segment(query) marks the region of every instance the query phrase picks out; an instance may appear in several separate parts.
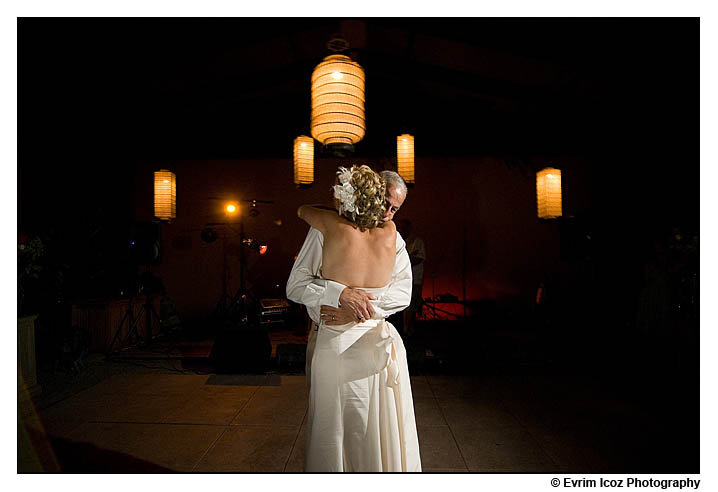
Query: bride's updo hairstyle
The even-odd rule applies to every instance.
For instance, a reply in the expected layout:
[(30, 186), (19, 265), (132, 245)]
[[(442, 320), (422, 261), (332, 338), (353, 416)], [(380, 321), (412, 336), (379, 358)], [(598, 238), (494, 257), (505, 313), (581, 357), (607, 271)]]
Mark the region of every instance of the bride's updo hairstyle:
[(383, 178), (369, 167), (365, 165), (360, 166), (353, 166), (348, 170), (341, 166), (337, 172), (339, 183), (333, 187), (335, 198), (340, 201), (339, 213), (359, 226), (360, 230), (376, 228), (382, 220), (386, 212), (385, 201), (386, 184)]

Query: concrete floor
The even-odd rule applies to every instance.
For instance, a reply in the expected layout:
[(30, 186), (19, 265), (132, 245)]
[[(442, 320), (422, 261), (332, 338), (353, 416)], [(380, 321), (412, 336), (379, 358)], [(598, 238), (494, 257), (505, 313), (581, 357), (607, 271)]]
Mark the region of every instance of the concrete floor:
[[(700, 437), (698, 377), (693, 365), (666, 366), (662, 358), (643, 360), (633, 355), (642, 347), (627, 345), (624, 358), (602, 346), (580, 352), (553, 346), (552, 340), (520, 332), (472, 339), (473, 330), (461, 331), (450, 326), (436, 326), (407, 346), (423, 471), (432, 472), (685, 473), (699, 473), (699, 447)], [(18, 472), (301, 472), (303, 468), (308, 401), (302, 361), (283, 369), (277, 357), (266, 375), (216, 374), (206, 363), (214, 339), (189, 336), (154, 346), (152, 351), (135, 351), (136, 360), (117, 361), (96, 353), (80, 375), (46, 369), (38, 374), (44, 392), (33, 404), (20, 400), (18, 407)], [(270, 336), (275, 356), (278, 344), (306, 342), (306, 338), (287, 332), (271, 332)], [(431, 347), (435, 358), (422, 359), (423, 347)], [(568, 348), (578, 344), (567, 338)]]
[[(207, 375), (148, 373), (115, 375), (35, 414), (31, 405), (21, 405), (19, 432), (25, 428), (36, 452), (19, 454), (18, 471), (117, 472), (302, 472), (306, 434), (307, 395), (304, 375)], [(651, 415), (628, 403), (601, 398), (587, 386), (567, 394), (561, 386), (529, 371), (511, 376), (411, 376), (423, 470), (429, 472), (643, 472), (698, 471), (696, 464), (676, 462), (683, 446), (691, 446), (692, 437), (686, 437), (682, 445), (678, 433), (684, 422), (673, 428), (658, 415)]]

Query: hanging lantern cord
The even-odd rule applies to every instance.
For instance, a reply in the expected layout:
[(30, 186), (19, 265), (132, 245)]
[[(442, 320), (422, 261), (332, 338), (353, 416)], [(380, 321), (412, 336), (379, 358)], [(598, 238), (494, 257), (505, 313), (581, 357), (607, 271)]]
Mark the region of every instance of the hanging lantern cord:
[(349, 50), (349, 44), (347, 40), (339, 33), (335, 33), (327, 44), (327, 48), (332, 51), (336, 53), (340, 53)]

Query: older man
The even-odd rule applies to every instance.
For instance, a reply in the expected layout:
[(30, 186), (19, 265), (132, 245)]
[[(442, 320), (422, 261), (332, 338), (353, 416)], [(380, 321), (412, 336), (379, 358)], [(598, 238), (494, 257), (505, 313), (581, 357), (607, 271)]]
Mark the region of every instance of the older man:
[[(374, 317), (387, 317), (406, 308), (410, 304), (412, 289), (412, 270), (404, 239), (397, 232), (396, 247), (396, 260), (390, 284), (385, 293), (378, 299), (360, 289), (351, 288), (337, 282), (320, 278), (319, 274), (322, 260), (323, 236), (318, 230), (311, 228), (293, 266), (286, 288), (287, 299), (305, 305), (312, 322), (307, 348), (306, 361), (306, 374), (307, 386), (311, 381), (311, 361), (316, 340), (316, 331), (322, 319), (328, 325), (341, 325), (354, 321), (360, 321)], [(383, 221), (391, 220), (405, 201), (408, 191), (403, 179), (394, 171), (382, 171), (380, 174), (387, 184), (386, 191), (386, 211)]]

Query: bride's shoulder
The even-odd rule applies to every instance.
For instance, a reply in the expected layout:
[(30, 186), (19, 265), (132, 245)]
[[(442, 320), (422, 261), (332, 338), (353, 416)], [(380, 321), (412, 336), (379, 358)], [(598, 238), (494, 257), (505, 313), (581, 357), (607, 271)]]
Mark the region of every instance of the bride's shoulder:
[(396, 225), (394, 221), (393, 220), (389, 220), (389, 221), (382, 222), (381, 225), (382, 227), (387, 228), (394, 231), (396, 230)]
[(379, 224), (378, 229), (382, 231), (386, 234), (395, 234), (397, 230), (394, 221), (390, 220), (390, 221), (383, 222)]

